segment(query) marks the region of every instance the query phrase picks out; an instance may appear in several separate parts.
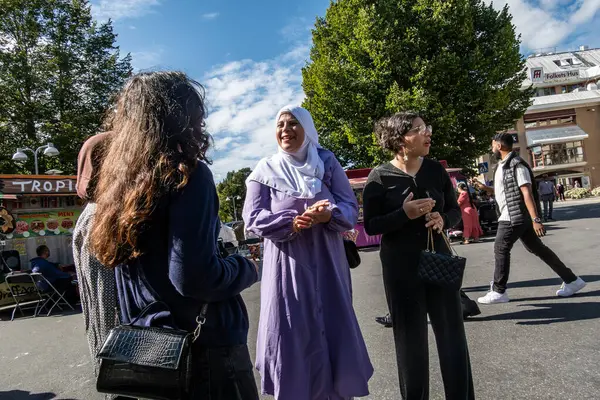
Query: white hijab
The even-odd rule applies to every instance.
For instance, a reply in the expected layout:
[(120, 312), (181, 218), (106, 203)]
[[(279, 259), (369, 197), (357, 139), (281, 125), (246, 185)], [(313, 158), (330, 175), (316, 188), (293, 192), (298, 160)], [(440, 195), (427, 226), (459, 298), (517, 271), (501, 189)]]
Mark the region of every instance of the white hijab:
[(321, 190), (322, 180), (324, 172), (324, 165), (318, 153), (320, 146), (318, 142), (318, 135), (312, 118), (309, 112), (303, 107), (289, 105), (284, 107), (276, 114), (276, 125), (282, 113), (290, 113), (296, 118), (303, 128), (305, 133), (304, 141), (299, 149), (293, 153), (286, 152), (280, 146), (277, 154), (261, 160), (248, 178), (248, 181), (255, 181), (299, 199), (313, 199)]

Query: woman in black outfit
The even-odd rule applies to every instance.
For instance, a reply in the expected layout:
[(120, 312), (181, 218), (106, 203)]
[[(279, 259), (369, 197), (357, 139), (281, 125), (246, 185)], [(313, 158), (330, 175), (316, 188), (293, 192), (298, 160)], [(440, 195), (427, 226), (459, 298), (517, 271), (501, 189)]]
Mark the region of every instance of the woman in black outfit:
[(441, 252), (451, 252), (439, 232), (460, 222), (461, 213), (450, 178), (440, 163), (424, 158), (430, 151), (432, 130), (416, 112), (402, 112), (379, 121), (374, 130), (381, 147), (394, 153), (393, 160), (374, 169), (370, 174), (364, 192), (364, 219), (366, 232), (370, 235), (382, 234), (380, 257), (382, 262), (385, 291), (392, 320), (401, 393), (404, 400), (429, 399), (428, 334), (428, 314), (436, 339), (445, 391), (447, 399), (474, 399), (474, 394), (467, 343), (463, 323), (463, 316), (459, 292), (426, 284), (419, 280), (417, 270), (421, 251), (427, 248), (428, 227), (434, 230), (435, 250)]

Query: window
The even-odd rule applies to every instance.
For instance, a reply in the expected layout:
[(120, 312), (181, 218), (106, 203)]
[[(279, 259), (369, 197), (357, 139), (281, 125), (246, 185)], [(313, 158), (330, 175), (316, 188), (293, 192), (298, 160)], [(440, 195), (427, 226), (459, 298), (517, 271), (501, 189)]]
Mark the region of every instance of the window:
[(536, 92), (536, 96), (539, 97), (547, 96), (556, 94), (555, 93), (555, 91), (554, 87), (548, 87), (544, 88), (538, 88)]
[(541, 167), (566, 164), (579, 163), (584, 161), (583, 141), (575, 141), (566, 143), (548, 144), (534, 147), (530, 150), (534, 166), (535, 167)]

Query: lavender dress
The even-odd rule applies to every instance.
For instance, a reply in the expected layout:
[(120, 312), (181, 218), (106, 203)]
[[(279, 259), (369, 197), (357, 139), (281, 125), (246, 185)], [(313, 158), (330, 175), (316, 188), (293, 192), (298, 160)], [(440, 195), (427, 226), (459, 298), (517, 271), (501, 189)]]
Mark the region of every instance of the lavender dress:
[[(313, 200), (297, 199), (255, 181), (248, 181), (243, 217), (248, 230), (265, 238), (263, 274), (261, 284), (261, 309), (257, 340), (257, 353), (256, 366), (262, 376), (262, 392), (284, 400), (336, 400), (368, 395), (368, 382), (374, 371), (352, 306), (351, 277), (343, 246), (342, 232), (352, 229), (357, 219), (357, 202), (343, 169), (330, 151), (318, 149), (325, 166), (322, 190)], [(297, 234), (292, 231), (292, 220), (315, 202), (326, 198), (333, 204), (332, 219), (328, 224), (321, 224)]]

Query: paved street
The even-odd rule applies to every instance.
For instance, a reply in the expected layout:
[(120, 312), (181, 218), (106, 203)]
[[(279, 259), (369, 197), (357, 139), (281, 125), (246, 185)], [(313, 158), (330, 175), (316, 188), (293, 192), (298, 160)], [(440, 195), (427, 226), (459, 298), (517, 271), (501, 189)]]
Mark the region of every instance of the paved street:
[[(600, 202), (585, 201), (557, 205), (556, 217), (558, 221), (549, 225), (549, 235), (545, 240), (562, 258), (571, 267), (589, 283), (582, 293), (570, 299), (555, 298), (555, 292), (560, 283), (551, 270), (517, 244), (513, 253), (513, 266), (509, 289), (512, 301), (506, 305), (482, 306), (483, 315), (466, 323), (477, 399), (597, 399), (600, 392), (600, 249)], [(85, 339), (82, 316), (78, 314), (36, 318), (22, 318), (10, 323), (8, 314), (0, 314), (0, 399), (33, 400), (60, 399), (94, 400), (103, 398), (94, 392), (94, 381), (91, 373), (88, 348)], [(386, 313), (379, 261), (377, 252), (362, 253), (363, 264), (353, 272), (355, 307), (376, 372), (370, 384), (372, 394), (367, 398), (379, 400), (399, 399), (391, 329), (380, 328), (374, 321), (374, 317)], [(456, 247), (459, 253), (469, 258), (464, 286), (472, 299), (486, 292), (493, 269), (493, 242)], [(259, 310), (259, 285), (244, 293), (252, 321), (250, 342), (253, 348)], [(435, 347), (432, 339), (430, 355), (432, 399), (444, 399)]]

